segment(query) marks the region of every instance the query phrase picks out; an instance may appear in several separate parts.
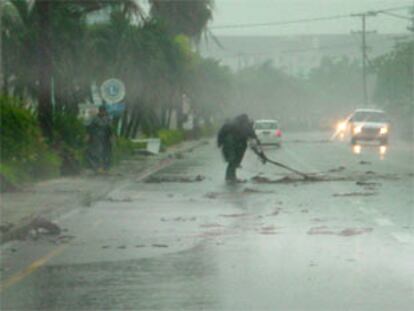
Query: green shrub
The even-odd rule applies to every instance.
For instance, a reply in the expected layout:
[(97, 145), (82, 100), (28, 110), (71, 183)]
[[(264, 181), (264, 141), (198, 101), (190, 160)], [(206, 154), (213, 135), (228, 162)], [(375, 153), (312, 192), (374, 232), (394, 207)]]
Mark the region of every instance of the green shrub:
[(57, 113), (54, 117), (54, 135), (53, 148), (59, 155), (62, 160), (61, 171), (62, 175), (67, 175), (78, 174), (85, 163), (86, 133), (86, 129), (82, 121), (75, 116), (62, 113)]
[(61, 161), (57, 154), (53, 152), (45, 142), (43, 138), (35, 116), (28, 110), (23, 108), (19, 100), (7, 97), (0, 97), (0, 127), (1, 161), (0, 172), (3, 182), (15, 185), (33, 180), (54, 177), (58, 176)]
[(0, 162), (0, 192), (7, 191), (13, 191), (19, 188), (19, 185), (24, 181), (28, 179), (28, 177), (25, 173), (21, 166), (16, 163), (10, 163)]
[(38, 147), (45, 145), (35, 116), (29, 111), (27, 109), (21, 108), (21, 103), (15, 99), (7, 97), (0, 97), (0, 129), (1, 157), (2, 161), (14, 160), (15, 161), (31, 161), (36, 159)]
[(184, 139), (184, 132), (179, 130), (169, 130), (163, 129), (158, 131), (158, 136), (160, 139), (163, 147), (168, 147), (179, 143), (183, 141)]
[(113, 145), (112, 152), (112, 160), (113, 164), (118, 164), (121, 160), (129, 158), (134, 155), (134, 154), (136, 147), (136, 143), (134, 143), (128, 139), (121, 137), (116, 137), (115, 142)]

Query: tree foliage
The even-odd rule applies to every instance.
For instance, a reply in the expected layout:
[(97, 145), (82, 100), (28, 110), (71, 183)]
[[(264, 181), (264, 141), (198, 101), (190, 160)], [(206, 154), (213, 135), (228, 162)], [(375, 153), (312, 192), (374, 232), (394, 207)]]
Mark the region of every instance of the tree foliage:
[(414, 130), (413, 120), (414, 116), (414, 41), (407, 41), (396, 45), (393, 51), (383, 56), (376, 59), (374, 63), (374, 69), (376, 70), (377, 78), (375, 93), (375, 100), (381, 105), (399, 121), (402, 131), (411, 136)]
[[(108, 78), (119, 78), (126, 84), (127, 94), (125, 101), (126, 111), (118, 121), (122, 123), (121, 134), (126, 137), (133, 137), (141, 129), (147, 134), (156, 134), (160, 128), (169, 128), (176, 114), (179, 128), (185, 119), (182, 110), (182, 101), (184, 94), (191, 94), (198, 111), (207, 117), (216, 105), (224, 105), (226, 93), (221, 85), (229, 84), (219, 74), (227, 71), (218, 62), (204, 61), (194, 50), (190, 40), (199, 38), (212, 16), (212, 1), (151, 1), (151, 16), (144, 19), (142, 11), (135, 0), (110, 1), (106, 0), (43, 1), (39, 0), (9, 0), (3, 22), (4, 55), (5, 91), (23, 98), (30, 98), (37, 105), (37, 115), (47, 138), (57, 134), (55, 140), (62, 136), (53, 129), (61, 128), (59, 124), (53, 124), (63, 115), (74, 116), (78, 114), (79, 103), (92, 100), (91, 84), (99, 85)], [(98, 12), (103, 18), (100, 22), (90, 23), (88, 17), (91, 12)], [(215, 78), (223, 80), (214, 84)], [(201, 87), (205, 83), (207, 92)], [(228, 71), (226, 80), (231, 78)]]
[(213, 17), (213, 0), (195, 0), (191, 1), (185, 0), (149, 0), (151, 7), (151, 12), (152, 16), (161, 20), (165, 23), (168, 30), (173, 36), (183, 34), (198, 41), (206, 28), (207, 24)]

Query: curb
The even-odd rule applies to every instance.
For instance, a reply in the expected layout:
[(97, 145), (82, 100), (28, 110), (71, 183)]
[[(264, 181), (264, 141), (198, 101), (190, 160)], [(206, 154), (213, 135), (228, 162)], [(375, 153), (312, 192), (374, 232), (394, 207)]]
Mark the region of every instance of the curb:
[[(141, 172), (132, 179), (136, 181), (142, 181), (161, 170), (173, 164), (177, 158), (179, 160), (179, 154), (192, 151), (195, 149), (208, 144), (208, 140), (201, 140), (180, 149), (180, 144), (172, 147), (166, 151), (165, 155), (149, 167)], [(33, 221), (36, 219), (42, 218), (46, 215), (52, 213), (53, 208), (49, 208), (38, 212), (21, 221), (22, 222), (13, 225), (13, 227), (4, 233), (0, 234), (0, 245), (1, 245), (14, 240), (21, 240), (25, 238), (33, 226)], [(121, 190), (126, 185), (128, 185), (132, 178), (124, 178), (127, 179), (115, 188), (109, 191), (105, 191), (105, 196), (112, 192)], [(91, 200), (90, 204), (91, 204), (100, 200), (102, 196), (101, 195)]]

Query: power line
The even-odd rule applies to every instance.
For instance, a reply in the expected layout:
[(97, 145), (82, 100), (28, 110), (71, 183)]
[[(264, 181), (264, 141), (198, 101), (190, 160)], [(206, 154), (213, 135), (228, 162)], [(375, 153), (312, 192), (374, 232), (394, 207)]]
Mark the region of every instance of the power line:
[[(271, 55), (289, 53), (304, 53), (312, 51), (327, 50), (335, 49), (340, 48), (360, 48), (360, 46), (356, 44), (351, 44), (347, 43), (345, 44), (338, 44), (323, 46), (315, 48), (293, 49), (285, 49), (277, 50), (273, 49), (272, 51), (254, 52), (247, 52), (233, 51), (238, 54), (225, 55), (221, 58), (236, 58), (242, 56), (252, 56)], [(407, 38), (410, 36), (397, 36), (390, 38), (379, 38), (376, 40), (371, 40), (370, 43), (374, 43), (390, 41), (397, 40), (403, 38)], [(224, 48), (226, 50), (230, 52), (228, 49)]]
[(331, 16), (315, 18), (311, 18), (294, 20), (287, 21), (273, 22), (266, 23), (248, 24), (244, 24), (222, 25), (209, 27), (212, 29), (217, 29), (236, 28), (245, 28), (256, 27), (271, 26), (275, 26), (293, 24), (303, 23), (310, 22), (321, 21), (334, 20), (344, 18), (348, 18), (351, 16), (349, 15), (338, 15), (334, 16)]
[(349, 18), (353, 17), (357, 15), (374, 13), (375, 14), (381, 13), (385, 14), (387, 12), (396, 11), (413, 8), (414, 6), (405, 6), (395, 7), (378, 10), (373, 10), (365, 12), (366, 13), (348, 14), (338, 15), (321, 17), (292, 20), (280, 21), (264, 23), (259, 23), (237, 24), (219, 25), (215, 26), (211, 26), (210, 29), (218, 29), (239, 28), (249, 28), (269, 26), (280, 26), (284, 25), (305, 23), (314, 22), (327, 21), (340, 19)]
[(413, 18), (406, 16), (393, 13), (385, 12), (379, 12), (377, 13), (382, 14), (398, 18), (407, 20), (411, 20)]

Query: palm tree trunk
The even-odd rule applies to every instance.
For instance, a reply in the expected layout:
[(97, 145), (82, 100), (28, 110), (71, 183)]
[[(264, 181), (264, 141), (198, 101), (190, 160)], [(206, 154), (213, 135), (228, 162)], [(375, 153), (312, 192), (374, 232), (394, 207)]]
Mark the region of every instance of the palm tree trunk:
[(141, 118), (140, 110), (137, 106), (134, 116), (131, 131), (129, 134), (130, 139), (131, 138), (135, 138), (138, 132), (139, 127)]
[(4, 85), (4, 81), (3, 64), (2, 59), (2, 37), (2, 17), (3, 7), (3, 3), (4, 2), (0, 1), (0, 94), (3, 90)]
[(38, 119), (44, 135), (47, 139), (53, 139), (53, 113), (51, 89), (51, 79), (53, 70), (51, 38), (51, 9), (52, 5), (51, 1), (45, 0), (36, 2), (36, 9), (38, 10), (39, 22), (38, 53), (37, 66), (38, 84), (39, 93), (38, 98)]

